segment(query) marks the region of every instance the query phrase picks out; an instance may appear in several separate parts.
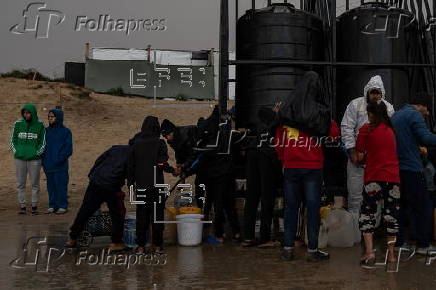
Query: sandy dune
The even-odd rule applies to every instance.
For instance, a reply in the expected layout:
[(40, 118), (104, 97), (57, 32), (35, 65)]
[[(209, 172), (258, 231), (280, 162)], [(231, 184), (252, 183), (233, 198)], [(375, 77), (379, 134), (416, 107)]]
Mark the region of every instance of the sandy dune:
[[(195, 124), (198, 118), (202, 116), (208, 116), (212, 110), (213, 102), (197, 102), (191, 101), (183, 102), (159, 100), (156, 101), (137, 97), (120, 97), (102, 94), (90, 93), (86, 90), (69, 84), (33, 81), (29, 81), (21, 79), (5, 78), (0, 80), (0, 103), (3, 114), (1, 119), (0, 138), (0, 218), (17, 218), (17, 200), (15, 170), (12, 154), (9, 150), (9, 139), (14, 121), (20, 118), (20, 107), (26, 103), (32, 103), (37, 106), (39, 118), (47, 125), (47, 110), (61, 104), (65, 112), (65, 125), (71, 129), (73, 134), (74, 152), (70, 160), (70, 176), (69, 199), (71, 206), (71, 211), (64, 217), (58, 217), (55, 219), (70, 220), (80, 203), (88, 181), (87, 175), (97, 156), (112, 145), (125, 144), (139, 130), (145, 116), (152, 115), (159, 117), (160, 121), (167, 118), (178, 125), (186, 125)], [(40, 209), (44, 212), (47, 208), (48, 199), (44, 172), (41, 173)], [(172, 184), (177, 180), (170, 175), (166, 175), (166, 182)], [(174, 153), (170, 150), (170, 162), (174, 165)], [(30, 201), (30, 189), (28, 183), (28, 197)], [(30, 216), (20, 218), (31, 219)], [(41, 216), (36, 219), (46, 218)]]

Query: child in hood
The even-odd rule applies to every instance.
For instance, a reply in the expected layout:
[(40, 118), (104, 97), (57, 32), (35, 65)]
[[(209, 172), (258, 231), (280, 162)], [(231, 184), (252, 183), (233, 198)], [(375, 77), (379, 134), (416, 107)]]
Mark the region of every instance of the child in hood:
[(68, 201), (67, 197), (69, 177), (68, 168), (68, 159), (72, 154), (72, 135), (70, 130), (63, 125), (63, 121), (64, 115), (62, 110), (58, 109), (53, 109), (49, 111), (48, 117), (49, 125), (46, 129), (46, 150), (42, 159), (42, 165), (47, 178), (47, 188), (49, 196), (49, 204), (48, 213), (53, 213), (62, 214), (66, 213), (68, 206)]
[(44, 125), (38, 118), (36, 107), (32, 104), (26, 104), (21, 109), (21, 119), (17, 120), (14, 125), (10, 140), (10, 150), (13, 152), (15, 161), (18, 186), (18, 201), (20, 205), (20, 210), (19, 214), (26, 214), (26, 196), (25, 191), (27, 176), (28, 174), (30, 177), (32, 192), (32, 214), (37, 214), (37, 208), (39, 199), (40, 181), (41, 157), (45, 149), (45, 130)]

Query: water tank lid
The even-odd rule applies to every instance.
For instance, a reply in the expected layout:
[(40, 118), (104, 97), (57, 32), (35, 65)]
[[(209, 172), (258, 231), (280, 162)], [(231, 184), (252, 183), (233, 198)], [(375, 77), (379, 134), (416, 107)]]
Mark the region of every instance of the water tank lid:
[(389, 4), (381, 2), (368, 2), (363, 4), (359, 7), (362, 8), (384, 8), (388, 9), (390, 6)]
[(358, 7), (349, 10), (340, 15), (339, 18), (341, 18), (346, 15), (353, 15), (357, 13), (359, 13), (364, 10), (373, 10), (378, 11), (379, 9), (383, 11), (387, 11), (404, 14), (412, 16), (414, 15), (411, 12), (394, 6), (390, 6), (389, 4), (380, 2), (367, 2)]
[(296, 10), (294, 5), (290, 3), (274, 3), (270, 6), (256, 10), (256, 12), (260, 12), (279, 13), (294, 13), (295, 11)]

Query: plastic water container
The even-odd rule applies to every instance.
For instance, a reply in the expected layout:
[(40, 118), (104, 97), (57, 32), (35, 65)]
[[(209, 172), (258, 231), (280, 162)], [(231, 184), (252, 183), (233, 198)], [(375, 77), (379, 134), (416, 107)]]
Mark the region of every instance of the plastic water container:
[(180, 245), (185, 246), (195, 246), (200, 244), (202, 240), (203, 223), (200, 223), (204, 216), (201, 214), (183, 214), (175, 216), (178, 222), (177, 224), (177, 229), (178, 241)]
[(349, 212), (344, 209), (331, 209), (325, 218), (325, 222), (328, 228), (328, 245), (331, 247), (352, 247), (356, 239), (355, 234), (355, 226), (354, 221), (353, 214)]
[(136, 212), (128, 212), (126, 215), (124, 225), (124, 233), (123, 237), (125, 245), (129, 247), (135, 247), (137, 246), (136, 241)]

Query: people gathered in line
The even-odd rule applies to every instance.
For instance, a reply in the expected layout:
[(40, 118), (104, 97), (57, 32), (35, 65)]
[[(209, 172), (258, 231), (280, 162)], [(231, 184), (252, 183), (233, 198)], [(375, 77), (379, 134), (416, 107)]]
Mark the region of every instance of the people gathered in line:
[[(112, 244), (108, 247), (114, 251), (124, 250), (123, 233), (125, 213), (123, 185), (134, 191), (137, 200), (144, 203), (136, 205), (136, 232), (137, 254), (147, 252), (147, 238), (151, 233), (152, 251), (162, 254), (164, 243), (164, 224), (153, 221), (164, 219), (165, 207), (169, 192), (157, 188), (164, 183), (164, 172), (179, 177), (181, 182), (195, 174), (195, 191), (191, 203), (202, 209), (207, 218), (214, 211), (212, 243), (224, 243), (227, 238), (240, 243), (242, 247), (274, 248), (282, 246), (281, 259), (288, 261), (296, 258), (295, 248), (303, 246), (298, 230), (302, 209), (307, 209), (307, 260), (313, 262), (330, 259), (330, 254), (318, 248), (320, 221), (321, 195), (323, 185), (324, 149), (328, 138), (340, 146), (348, 158), (346, 169), (348, 197), (345, 206), (353, 216), (353, 224), (361, 230), (365, 248), (359, 264), (366, 269), (374, 267), (376, 258), (374, 235), (376, 228), (382, 224), (386, 234), (387, 262), (397, 262), (395, 247), (412, 247), (413, 242), (419, 255), (436, 249), (432, 246), (433, 202), (425, 180), (423, 159), (428, 163), (426, 147), (436, 146), (436, 135), (431, 132), (425, 120), (431, 108), (430, 96), (424, 93), (412, 95), (409, 102), (396, 112), (388, 101), (381, 76), (373, 76), (363, 89), (364, 95), (351, 101), (345, 111), (339, 127), (334, 120), (323, 118), (324, 134), (293, 121), (288, 103), (277, 103), (273, 109), (261, 108), (258, 113), (259, 123), (245, 131), (235, 130), (233, 119), (235, 110), (220, 113), (217, 106), (208, 118), (200, 118), (195, 126), (178, 126), (166, 119), (160, 123), (156, 116), (146, 116), (141, 130), (125, 145), (113, 146), (98, 157), (89, 173), (89, 182), (82, 204), (72, 225), (66, 247), (77, 247), (78, 239), (88, 220), (105, 202), (108, 207), (112, 222)], [(68, 208), (68, 159), (72, 154), (72, 133), (63, 123), (63, 111), (59, 109), (50, 110), (48, 116), (49, 124), (47, 128), (39, 121), (35, 105), (27, 104), (21, 110), (21, 119), (15, 123), (11, 137), (10, 147), (14, 155), (17, 173), (19, 214), (27, 214), (25, 187), (28, 173), (32, 184), (31, 213), (38, 214), (39, 178), (41, 163), (47, 178), (47, 187), (49, 196), (48, 213), (65, 213)], [(238, 219), (235, 207), (235, 156), (242, 153), (245, 157), (246, 179), (245, 206), (242, 221)], [(311, 94), (316, 101), (324, 92), (320, 78), (315, 72), (305, 74), (294, 94)], [(280, 244), (271, 227), (274, 219), (276, 198), (281, 192), (284, 198), (284, 237)], [(174, 151), (176, 164), (170, 165), (167, 145)], [(260, 235), (256, 237), (256, 221), (260, 217)], [(226, 238), (226, 222), (232, 235)], [(242, 151), (233, 151), (235, 142)], [(205, 183), (205, 193), (201, 187)]]

